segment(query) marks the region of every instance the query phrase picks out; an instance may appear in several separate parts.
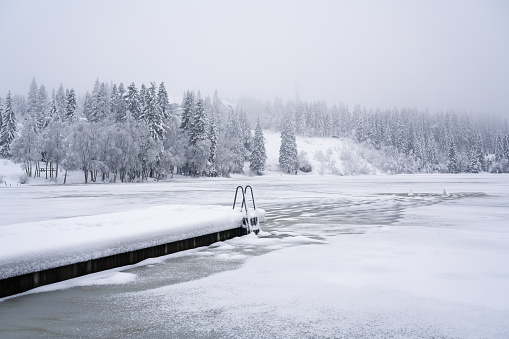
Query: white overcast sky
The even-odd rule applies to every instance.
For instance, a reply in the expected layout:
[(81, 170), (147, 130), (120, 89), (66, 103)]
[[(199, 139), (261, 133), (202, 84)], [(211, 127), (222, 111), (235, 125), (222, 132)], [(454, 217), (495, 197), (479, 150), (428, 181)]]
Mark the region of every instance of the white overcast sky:
[(509, 114), (509, 1), (478, 0), (438, 1), (289, 1), (198, 1), (194, 0), (162, 1), (44, 1), (0, 0), (0, 96), (5, 97), (8, 91), (26, 95), (33, 76), (50, 91), (58, 88), (60, 83), (81, 93), (91, 90), (95, 81), (134, 83), (165, 82), (170, 95), (180, 96), (185, 89), (195, 89), (211, 95), (216, 88), (222, 96), (234, 97), (245, 94), (262, 99), (272, 99), (277, 96), (292, 100), (298, 92), (302, 100), (327, 100), (329, 104), (342, 102), (351, 106), (358, 104), (371, 108), (414, 107), (420, 109)]

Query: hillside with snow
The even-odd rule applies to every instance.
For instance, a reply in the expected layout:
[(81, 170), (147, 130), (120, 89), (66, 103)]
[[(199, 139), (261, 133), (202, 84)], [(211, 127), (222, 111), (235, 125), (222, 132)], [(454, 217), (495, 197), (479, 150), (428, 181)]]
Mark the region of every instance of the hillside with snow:
[[(375, 166), (376, 160), (382, 157), (381, 152), (369, 149), (363, 145), (356, 143), (351, 138), (327, 138), (296, 136), (300, 162), (308, 162), (311, 166), (311, 172), (307, 173), (301, 171), (297, 174), (326, 175), (348, 175), (371, 174), (381, 174), (385, 172)], [(8, 159), (0, 159), (0, 186), (17, 186), (22, 184), (31, 184), (42, 185), (55, 183), (55, 180), (46, 179), (44, 172), (39, 177), (27, 179), (21, 166)], [(265, 175), (282, 174), (279, 169), (279, 150), (281, 142), (280, 132), (264, 130), (265, 143), (267, 156)], [(79, 171), (67, 172), (67, 184), (79, 184), (84, 183), (83, 173)], [(62, 185), (65, 171), (61, 170), (56, 182)], [(245, 170), (246, 175), (250, 173), (248, 163), (246, 163)]]
[[(369, 174), (381, 174), (380, 170), (372, 165), (368, 159), (372, 158), (374, 153), (367, 149), (363, 146), (356, 143), (350, 138), (326, 138), (297, 136), (297, 147), (299, 154), (299, 159), (300, 165), (307, 161), (311, 166), (311, 170), (310, 174), (323, 175), (346, 175)], [(280, 133), (268, 130), (264, 130), (267, 156), (266, 170), (270, 172), (279, 171), (279, 149), (281, 142)]]

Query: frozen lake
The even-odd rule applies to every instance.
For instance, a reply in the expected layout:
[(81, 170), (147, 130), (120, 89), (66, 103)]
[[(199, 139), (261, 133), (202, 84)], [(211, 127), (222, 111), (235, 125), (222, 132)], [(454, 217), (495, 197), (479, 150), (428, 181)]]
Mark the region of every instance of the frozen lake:
[(40, 288), (40, 293), (32, 293), (0, 301), (0, 337), (167, 337), (190, 338), (244, 337), (261, 338), (363, 338), (509, 338), (509, 175), (462, 175), (335, 176), (293, 176), (235, 177), (231, 179), (179, 179), (166, 183), (11, 187), (0, 189), (0, 230), (3, 225), (124, 211), (166, 204), (231, 204), (236, 185), (253, 185), (257, 205), (268, 211), (260, 236), (252, 235), (148, 261), (136, 266), (110, 271)]

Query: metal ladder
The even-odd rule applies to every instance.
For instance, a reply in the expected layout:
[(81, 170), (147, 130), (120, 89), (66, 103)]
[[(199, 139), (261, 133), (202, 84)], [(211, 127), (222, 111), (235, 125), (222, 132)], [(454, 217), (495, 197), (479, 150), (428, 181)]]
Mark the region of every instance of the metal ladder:
[(251, 195), (251, 199), (253, 207), (253, 211), (256, 211), (256, 207), (255, 203), (253, 190), (250, 185), (243, 187), (239, 185), (236, 189), (235, 194), (233, 205), (233, 210), (235, 210), (239, 188), (242, 195), (242, 201), (240, 211), (244, 212), (244, 216), (242, 220), (242, 227), (246, 229), (246, 234), (253, 232), (258, 235), (260, 229), (259, 224), (259, 220), (257, 212), (251, 215), (248, 210), (246, 198), (246, 195), (249, 189)]

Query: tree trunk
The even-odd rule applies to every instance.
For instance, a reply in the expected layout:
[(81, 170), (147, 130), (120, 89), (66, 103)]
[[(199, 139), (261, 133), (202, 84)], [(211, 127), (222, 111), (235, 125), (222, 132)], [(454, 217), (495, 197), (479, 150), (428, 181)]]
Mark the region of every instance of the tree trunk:
[(67, 170), (65, 170), (64, 179), (63, 184), (66, 184)]

